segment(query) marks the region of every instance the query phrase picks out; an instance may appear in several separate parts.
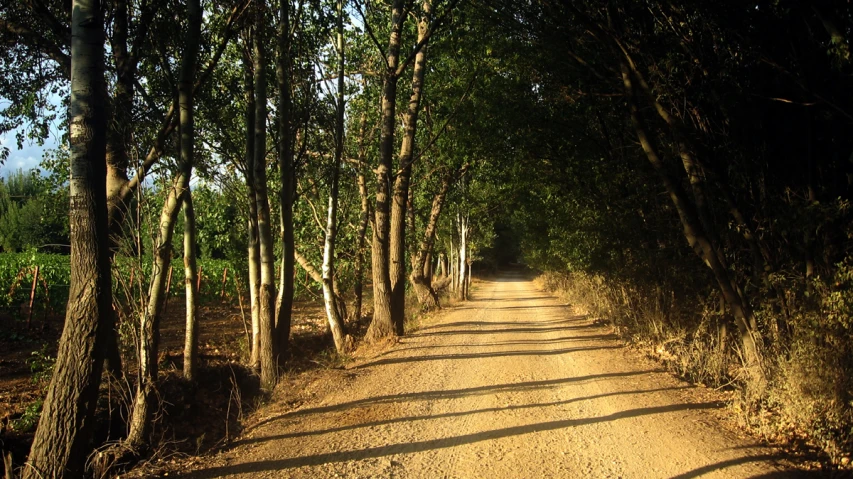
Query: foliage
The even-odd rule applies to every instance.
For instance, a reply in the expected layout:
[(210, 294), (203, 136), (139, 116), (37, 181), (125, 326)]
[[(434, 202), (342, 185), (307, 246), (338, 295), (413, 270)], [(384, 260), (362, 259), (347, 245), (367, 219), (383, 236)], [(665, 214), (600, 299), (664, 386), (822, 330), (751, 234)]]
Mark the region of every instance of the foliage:
[(6, 178), (0, 180), (0, 247), (7, 252), (15, 252), (30, 248), (50, 247), (50, 245), (67, 244), (68, 229), (67, 220), (67, 192), (63, 189), (51, 189), (47, 181), (41, 177), (39, 170), (32, 170), (26, 173), (19, 170)]
[(18, 432), (25, 433), (34, 430), (38, 423), (41, 414), (43, 403), (43, 399), (37, 399), (28, 405), (25, 409), (23, 414), (12, 422), (12, 428)]
[(33, 383), (39, 385), (45, 390), (51, 378), (56, 358), (50, 355), (48, 351), (48, 345), (45, 343), (39, 351), (33, 351), (27, 361), (29, 367), (32, 374), (32, 379)]

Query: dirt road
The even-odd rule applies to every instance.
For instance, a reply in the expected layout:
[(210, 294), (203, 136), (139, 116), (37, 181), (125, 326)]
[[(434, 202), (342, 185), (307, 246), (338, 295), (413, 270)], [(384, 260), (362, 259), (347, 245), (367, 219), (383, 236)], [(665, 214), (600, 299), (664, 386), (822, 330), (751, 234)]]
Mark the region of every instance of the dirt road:
[(341, 383), (296, 409), (273, 405), (267, 418), (250, 428), (234, 448), (210, 459), (188, 477), (276, 477), (443, 478), (590, 477), (597, 478), (792, 477), (775, 463), (771, 451), (753, 446), (718, 425), (721, 405), (711, 393), (675, 380), (653, 363), (620, 346), (607, 327), (571, 314), (571, 310), (520, 276), (508, 274), (494, 281), (481, 283), (471, 301), (444, 314), (437, 323), (408, 336), (390, 350), (349, 367), (336, 377)]

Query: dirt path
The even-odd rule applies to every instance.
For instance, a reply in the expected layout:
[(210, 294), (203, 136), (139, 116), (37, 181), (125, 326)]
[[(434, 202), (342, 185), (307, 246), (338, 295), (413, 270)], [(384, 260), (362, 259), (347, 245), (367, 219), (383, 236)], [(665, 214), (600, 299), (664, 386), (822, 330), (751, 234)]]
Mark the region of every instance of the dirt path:
[(574, 315), (555, 299), (537, 291), (530, 282), (509, 273), (495, 281), (482, 283), (470, 302), (445, 314), (440, 321), (404, 338), (398, 346), (339, 373), (340, 385), (295, 410), (273, 405), (269, 417), (250, 428), (234, 448), (207, 461), (188, 477), (293, 477), (316, 478), (334, 477), (443, 478), (587, 477), (599, 478), (792, 477), (775, 463), (771, 451), (753, 446), (718, 426), (721, 405), (712, 394), (677, 381), (634, 352), (622, 348), (606, 327)]

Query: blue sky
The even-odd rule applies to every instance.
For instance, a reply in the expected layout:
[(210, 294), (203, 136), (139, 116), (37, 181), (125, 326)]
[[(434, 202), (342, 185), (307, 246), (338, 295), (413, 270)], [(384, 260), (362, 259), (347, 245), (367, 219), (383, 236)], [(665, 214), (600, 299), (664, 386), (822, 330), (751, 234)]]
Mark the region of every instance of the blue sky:
[(37, 168), (42, 159), (44, 151), (58, 147), (58, 139), (54, 137), (49, 138), (47, 142), (42, 146), (40, 146), (34, 142), (25, 141), (23, 145), (23, 149), (19, 150), (17, 147), (14, 130), (0, 136), (0, 147), (5, 147), (10, 149), (9, 159), (0, 167), (0, 177), (8, 177), (9, 174), (19, 169), (26, 171), (33, 168)]

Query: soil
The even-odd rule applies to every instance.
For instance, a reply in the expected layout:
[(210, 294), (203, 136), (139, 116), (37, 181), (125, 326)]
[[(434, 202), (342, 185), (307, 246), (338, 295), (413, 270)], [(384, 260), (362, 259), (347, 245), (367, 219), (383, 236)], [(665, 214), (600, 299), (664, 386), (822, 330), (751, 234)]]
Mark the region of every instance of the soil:
[(816, 472), (794, 470), (780, 452), (738, 433), (728, 418), (722, 393), (681, 382), (639, 352), (623, 346), (609, 326), (573, 313), (571, 307), (540, 291), (521, 274), (511, 273), (475, 285), (472, 300), (438, 314), (433, 321), (387, 347), (361, 350), (345, 368), (296, 373), (283, 382), (268, 405), (255, 412), (240, 438), (219, 453), (161, 467), (157, 475), (198, 479), (219, 477), (368, 478), (442, 478), (587, 477), (605, 478), (784, 477), (818, 477)]
[[(182, 296), (170, 300), (161, 324), (160, 347), (160, 393), (164, 400), (159, 414), (169, 419), (157, 422), (154, 435), (162, 440), (154, 457), (195, 454), (227, 442), (239, 430), (244, 412), (253, 410), (259, 403), (257, 379), (246, 366), (247, 342), (241, 313), (236, 301), (215, 301), (200, 307), (199, 381), (189, 386), (181, 377), (185, 311)], [(43, 398), (50, 375), (35, 375), (30, 366), (33, 357), (54, 357), (64, 318), (55, 314), (35, 319), (31, 328), (27, 328), (26, 319), (2, 317), (4, 329), (0, 338), (0, 419), (0, 450), (11, 452), (18, 466), (26, 456), (34, 434), (36, 422), (21, 431), (20, 418)], [(331, 347), (326, 338), (325, 317), (321, 305), (308, 301), (298, 301), (294, 306), (291, 349), (294, 360), (288, 365), (294, 372), (317, 368), (314, 358)], [(124, 420), (130, 395), (127, 382), (119, 381), (104, 397), (125, 396), (109, 404), (102, 404), (98, 411), (99, 423), (96, 440), (102, 442), (121, 438), (125, 435)], [(137, 473), (147, 474), (147, 463)], [(124, 355), (126, 359), (133, 354), (127, 350)]]

